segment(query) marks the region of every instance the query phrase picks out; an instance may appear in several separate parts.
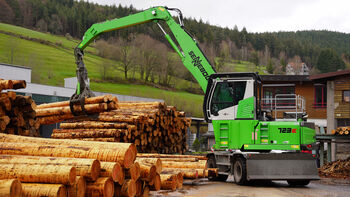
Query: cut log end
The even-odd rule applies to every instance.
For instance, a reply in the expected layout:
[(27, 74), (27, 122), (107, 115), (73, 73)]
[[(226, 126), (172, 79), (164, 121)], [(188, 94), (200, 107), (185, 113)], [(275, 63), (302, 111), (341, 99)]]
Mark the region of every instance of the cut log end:
[(75, 183), (76, 177), (76, 168), (75, 167), (71, 167), (71, 169), (69, 175), (69, 183), (67, 184), (72, 185)]
[(99, 176), (101, 168), (101, 165), (99, 160), (94, 160), (91, 166), (91, 176), (92, 180), (96, 180)]
[(113, 181), (109, 179), (104, 186), (104, 192), (105, 190), (104, 197), (113, 197), (114, 193), (114, 185)]
[(21, 182), (16, 179), (7, 179), (3, 180), (0, 180), (0, 196), (18, 197), (22, 196), (22, 189)]
[(123, 163), (124, 167), (125, 168), (129, 169), (132, 165), (134, 162), (136, 158), (137, 150), (135, 145), (133, 144), (131, 144), (127, 151), (126, 150), (124, 159)]

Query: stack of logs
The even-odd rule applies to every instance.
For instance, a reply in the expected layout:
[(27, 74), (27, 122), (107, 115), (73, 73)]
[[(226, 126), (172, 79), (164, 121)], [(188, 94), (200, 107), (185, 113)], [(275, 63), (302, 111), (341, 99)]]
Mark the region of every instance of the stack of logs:
[[(30, 136), (39, 136), (39, 131), (40, 123), (36, 119), (36, 114), (34, 110), (36, 105), (30, 96), (26, 96), (18, 95), (14, 92), (9, 91), (7, 92), (0, 92), (0, 133), (5, 133), (21, 135)], [(26, 88), (26, 82), (23, 80), (6, 80), (0, 79), (0, 91), (4, 90), (13, 89), (17, 89)]]
[(349, 136), (350, 132), (350, 126), (346, 126), (348, 127), (338, 127), (337, 129), (333, 130), (332, 129), (332, 134), (335, 135), (345, 135)]
[(148, 196), (149, 191), (166, 190), (174, 190), (177, 188), (182, 188), (183, 178), (187, 178), (194, 179), (200, 177), (206, 177), (210, 172), (217, 173), (217, 169), (206, 169), (206, 161), (204, 157), (200, 157), (181, 155), (138, 154), (135, 145), (128, 143), (115, 143), (72, 140), (49, 139), (28, 137), (5, 134), (0, 134), (0, 194), (20, 194), (22, 191), (22, 196), (107, 196)]
[(90, 115), (106, 111), (117, 109), (118, 105), (118, 101), (117, 98), (110, 95), (105, 95), (101, 96), (93, 97), (85, 99), (84, 110), (79, 103), (73, 105), (74, 112), (71, 111), (70, 105), (70, 101), (67, 101), (51, 103), (38, 105), (35, 110), (38, 121), (43, 125), (46, 124), (50, 124), (62, 122), (62, 121), (79, 117), (79, 115), (85, 116), (86, 115)]
[[(185, 112), (177, 111), (174, 106), (167, 106), (162, 102), (118, 102), (118, 109), (100, 113), (97, 117), (93, 118), (89, 117), (80, 117), (60, 124), (60, 129), (55, 129), (51, 137), (58, 139), (76, 139), (90, 141), (123, 142), (133, 143), (136, 145), (138, 152), (159, 153), (184, 153), (187, 149), (186, 139), (187, 135), (187, 129), (191, 123), (191, 119), (185, 117)], [(42, 107), (39, 104), (38, 108)]]

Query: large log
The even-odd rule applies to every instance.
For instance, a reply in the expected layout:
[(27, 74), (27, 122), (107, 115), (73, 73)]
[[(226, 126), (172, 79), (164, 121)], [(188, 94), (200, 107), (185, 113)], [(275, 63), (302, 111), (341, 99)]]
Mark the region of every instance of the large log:
[[(197, 162), (198, 160), (198, 158), (158, 158), (162, 161), (166, 161), (179, 162)], [(144, 157), (139, 157), (142, 158)]]
[(21, 196), (26, 197), (44, 197), (42, 196), (49, 197), (66, 197), (67, 195), (67, 191), (65, 186), (61, 184), (47, 184), (29, 183), (23, 183), (22, 185), (23, 195)]
[(106, 197), (113, 197), (114, 193), (114, 185), (112, 180), (111, 177), (100, 177), (94, 182), (87, 182), (86, 196), (89, 197), (101, 196)]
[(94, 121), (84, 121), (80, 122), (66, 123), (61, 123), (60, 126), (61, 129), (79, 129), (83, 128), (87, 129), (96, 128), (106, 128), (125, 129), (128, 127), (128, 124), (124, 123), (103, 122)]
[(204, 169), (198, 169), (182, 168), (163, 168), (162, 173), (165, 174), (173, 174), (180, 173), (182, 174), (184, 178), (189, 179), (197, 179), (198, 177), (199, 171), (202, 171), (203, 174)]
[(150, 181), (155, 177), (157, 173), (156, 170), (156, 166), (154, 165), (146, 165), (142, 163), (139, 163), (140, 169), (140, 175), (141, 179), (146, 181)]
[(122, 186), (115, 184), (115, 189), (116, 191), (114, 196), (121, 197), (132, 197), (136, 195), (136, 184), (134, 180), (130, 179), (126, 180), (125, 180)]
[(125, 175), (123, 169), (119, 163), (117, 162), (101, 162), (101, 169), (100, 176), (103, 177), (112, 177), (112, 179), (113, 181), (118, 183), (121, 185), (123, 184), (125, 177)]
[(177, 174), (177, 188), (180, 189), (183, 187), (183, 176), (181, 172), (180, 172), (178, 173)]
[(125, 170), (125, 178), (128, 179), (133, 179), (134, 181), (138, 180), (139, 176), (140, 178), (141, 171), (140, 166), (138, 162), (135, 162), (130, 168)]
[[(105, 95), (101, 96), (86, 98), (85, 100), (85, 104), (103, 103), (112, 102), (110, 101), (118, 102), (117, 98), (112, 96), (113, 95)], [(37, 109), (41, 109), (48, 108), (58, 107), (69, 106), (69, 101), (61, 101), (63, 102), (58, 102), (42, 104), (37, 106)]]
[(177, 176), (176, 174), (170, 175), (172, 174), (160, 174), (161, 182), (161, 189), (164, 190), (170, 190), (175, 191), (177, 187)]
[(51, 138), (62, 139), (66, 139), (85, 138), (92, 138), (111, 137), (119, 137), (121, 134), (126, 133), (129, 131), (126, 129), (54, 129)]
[(161, 179), (159, 174), (157, 172), (156, 174), (153, 178), (151, 182), (149, 182), (151, 192), (152, 191), (159, 191), (161, 188)]
[[(37, 117), (38, 116), (51, 116), (56, 115), (71, 114), (71, 111), (69, 106), (65, 106), (63, 107), (44, 108), (39, 108), (35, 109)], [(89, 113), (96, 113), (104, 111), (108, 109), (107, 103), (97, 103), (95, 104), (85, 104), (84, 107), (86, 112)], [(81, 112), (82, 110), (81, 106), (79, 105), (74, 105), (74, 110), (77, 112)]]
[(76, 172), (77, 176), (82, 176), (87, 177), (95, 181), (98, 177), (100, 172), (101, 166), (99, 161), (94, 159), (81, 159), (75, 158), (53, 157), (46, 157), (18, 155), (0, 155), (0, 164), (22, 164), (45, 165), (54, 165), (73, 166), (76, 168)]
[(188, 155), (176, 155), (166, 154), (150, 153), (138, 153), (137, 156), (139, 158), (143, 157), (152, 158), (197, 158), (199, 160), (206, 160), (208, 159), (204, 156)]
[(112, 137), (113, 138), (77, 138), (77, 140), (89, 141), (93, 141), (108, 142), (120, 142), (120, 138), (116, 138)]
[(75, 167), (69, 166), (45, 165), (18, 164), (0, 164), (0, 179), (17, 179), (22, 182), (35, 183), (57, 183), (61, 184), (72, 185), (75, 181), (76, 176), (76, 172)]
[(82, 176), (77, 176), (75, 181), (73, 185), (69, 186), (67, 186), (67, 191), (68, 197), (83, 197), (85, 196), (86, 186), (86, 181), (84, 177)]
[(193, 162), (175, 162), (167, 161), (163, 161), (162, 164), (164, 168), (183, 168), (200, 169), (205, 169), (207, 168), (207, 164), (205, 160), (201, 160), (203, 161)]
[(135, 180), (136, 190), (136, 194), (134, 195), (138, 196), (141, 196), (142, 195), (143, 185), (144, 182), (140, 179), (139, 178), (136, 182)]
[(151, 165), (155, 165), (156, 167), (156, 172), (160, 174), (162, 170), (162, 161), (160, 159), (156, 158), (136, 158), (135, 162), (137, 162), (141, 163), (145, 165), (149, 164)]
[(13, 88), (13, 84), (12, 80), (6, 80), (0, 79), (0, 91), (6, 89), (12, 89)]
[[(42, 147), (47, 149), (52, 155), (48, 155), (48, 153), (44, 153), (40, 154), (42, 148), (39, 152), (32, 154), (27, 151), (26, 150), (27, 154), (23, 154), (21, 150), (14, 151), (4, 150), (0, 150), (0, 153), (5, 154), (15, 154), (9, 152), (17, 152), (17, 154), (26, 155), (50, 156), (65, 157), (87, 158), (96, 159), (101, 161), (118, 162), (124, 167), (129, 168), (133, 164), (136, 157), (137, 151), (135, 145), (128, 143), (115, 143), (97, 142), (74, 140), (46, 139), (42, 138), (37, 138), (4, 134), (0, 134), (0, 142), (17, 142), (22, 144), (27, 143), (43, 144), (47, 147)], [(62, 152), (57, 151), (53, 146), (58, 146), (61, 145)], [(69, 154), (69, 148), (73, 152)], [(36, 148), (41, 147), (37, 145)], [(30, 147), (29, 145), (24, 147)]]
[(13, 86), (12, 90), (13, 89), (19, 89), (26, 88), (26, 81), (24, 80), (12, 80)]
[(22, 189), (21, 182), (16, 179), (3, 179), (5, 180), (0, 180), (0, 196), (3, 197), (21, 197), (22, 195)]

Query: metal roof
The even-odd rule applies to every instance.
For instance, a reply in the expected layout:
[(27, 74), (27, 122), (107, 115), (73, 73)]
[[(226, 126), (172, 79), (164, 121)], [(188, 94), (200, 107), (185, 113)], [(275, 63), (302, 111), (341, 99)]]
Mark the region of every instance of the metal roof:
[(294, 81), (300, 82), (301, 81), (310, 81), (309, 76), (310, 75), (260, 75), (262, 82), (266, 82), (281, 81), (289, 82)]
[(30, 69), (31, 71), (31, 68), (30, 67), (15, 65), (3, 63), (0, 63), (0, 65), (6, 66), (15, 67), (26, 69)]
[(344, 75), (350, 75), (350, 69), (346, 70), (338, 71), (334, 72), (324, 73), (316, 75), (314, 75), (310, 76), (310, 80), (315, 80), (324, 79), (331, 78)]

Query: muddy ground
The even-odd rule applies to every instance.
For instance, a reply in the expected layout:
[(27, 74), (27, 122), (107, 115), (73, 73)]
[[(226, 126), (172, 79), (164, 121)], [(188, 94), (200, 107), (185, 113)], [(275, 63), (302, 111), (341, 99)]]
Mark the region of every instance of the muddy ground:
[(262, 182), (258, 182), (248, 186), (240, 186), (235, 184), (233, 179), (231, 177), (225, 182), (210, 182), (206, 179), (203, 179), (195, 181), (185, 181), (183, 188), (174, 192), (166, 191), (151, 192), (150, 196), (156, 197), (161, 196), (166, 196), (175, 197), (179, 196), (208, 197), (247, 197), (273, 197), (277, 196), (300, 197), (343, 197), (350, 196), (350, 180), (330, 179), (322, 179), (318, 181), (312, 181), (309, 185), (302, 187), (291, 187), (284, 181)]

